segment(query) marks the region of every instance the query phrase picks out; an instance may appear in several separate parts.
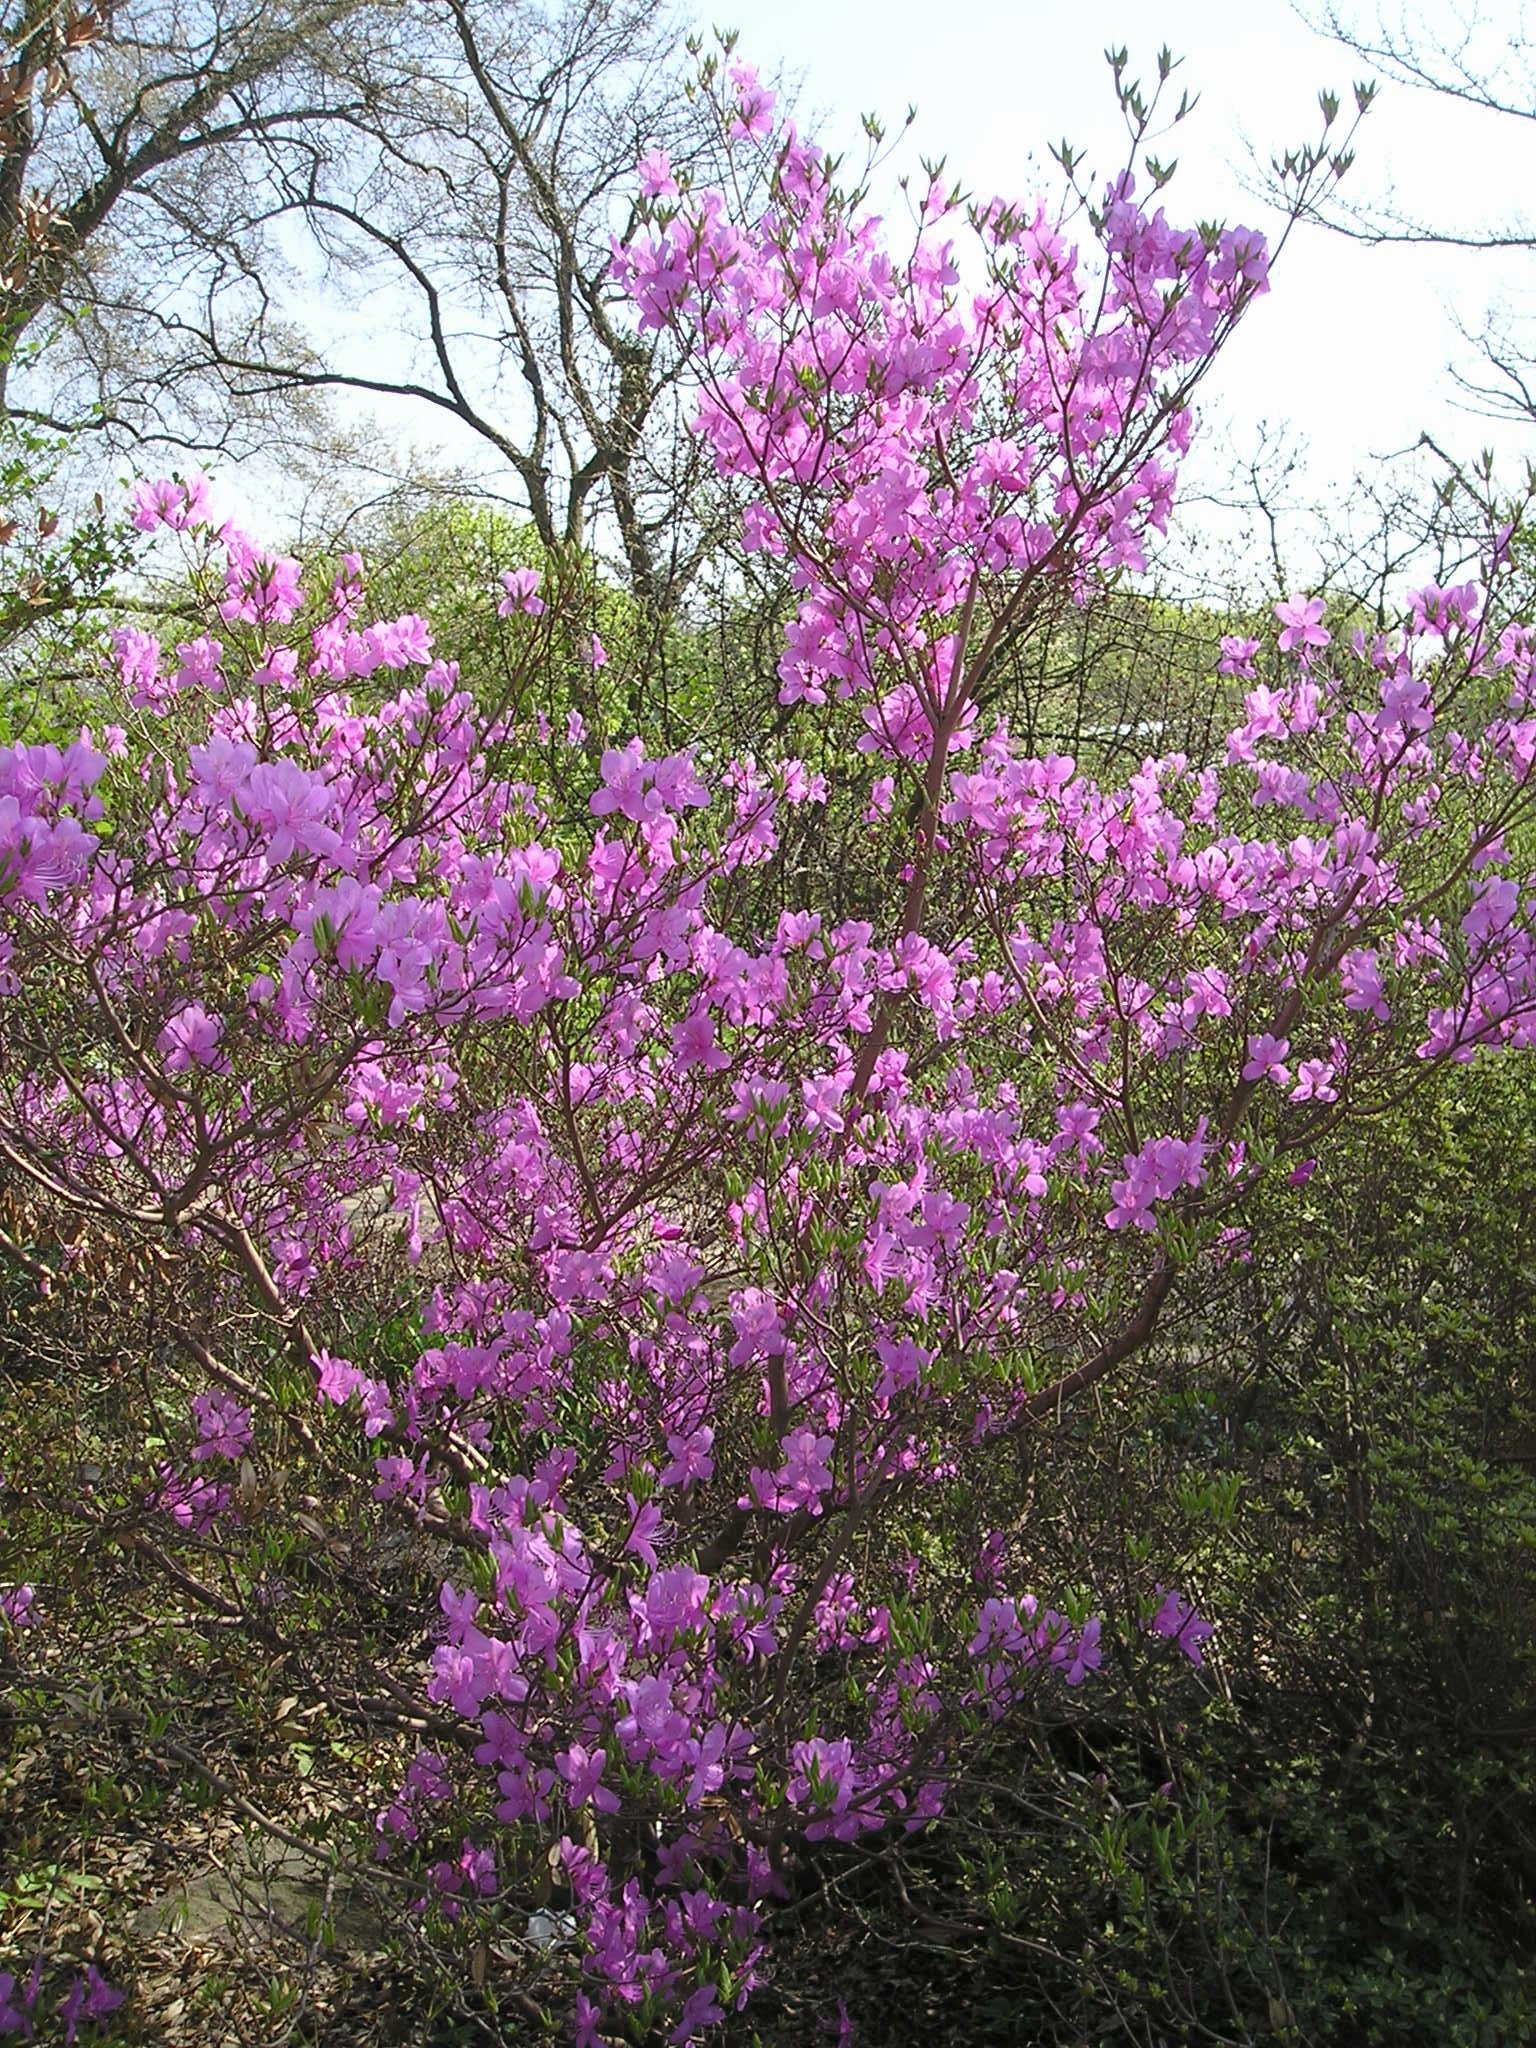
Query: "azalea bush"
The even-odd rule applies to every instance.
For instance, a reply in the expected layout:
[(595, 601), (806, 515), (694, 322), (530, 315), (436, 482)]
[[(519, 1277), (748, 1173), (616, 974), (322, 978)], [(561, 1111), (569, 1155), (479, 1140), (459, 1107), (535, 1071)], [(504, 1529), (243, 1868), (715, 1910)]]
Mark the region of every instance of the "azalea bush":
[[(568, 687), (615, 658), (554, 582), (511, 568), (485, 596), (501, 621), (500, 688), (469, 692), (423, 616), (373, 617), (356, 557), (325, 587), (211, 514), (196, 479), (141, 486), (135, 523), (180, 562), (202, 627), (171, 648), (136, 626), (116, 632), (101, 716), (69, 746), (18, 744), (0, 759), (0, 1148), (18, 1205), (6, 1241), (35, 1284), (56, 1292), (105, 1232), (166, 1362), (138, 1470), (113, 1524), (267, 1641), (283, 1639), (282, 1586), (217, 1565), (264, 1519), (320, 1526), (278, 1474), (305, 1462), (431, 1547), (435, 1643), (383, 1648), (388, 1692), (421, 1746), (377, 1809), (373, 1848), (421, 1917), (513, 1928), (572, 1957), (576, 2038), (694, 2039), (746, 2002), (805, 1849), (872, 1842), (937, 1823), (976, 1746), (1043, 1699), (1065, 1700), (1125, 1659), (1170, 1673), (1204, 1666), (1221, 1625), (1150, 1545), (1113, 1587), (1042, 1569), (1032, 1503), (1168, 1335), (1229, 1289), (1343, 1125), (1389, 1106), (1438, 1067), (1536, 1035), (1529, 853), (1536, 643), (1497, 609), (1509, 533), (1489, 531), (1485, 584), (1419, 591), (1398, 630), (1334, 641), (1320, 599), (1285, 599), (1267, 639), (1228, 636), (1219, 663), (1244, 710), (1214, 759), (1150, 758), (1121, 783), (1020, 745), (990, 705), (996, 674), (1051, 597), (1135, 569), (1169, 512), (1198, 382), (1267, 281), (1261, 236), (1176, 227), (1122, 176), (1090, 205), (966, 205), (935, 181), (900, 249), (741, 68), (712, 80), (732, 146), (769, 170), (766, 205), (682, 191), (657, 152), (641, 163), (642, 225), (614, 257), (647, 326), (675, 328), (693, 352), (700, 431), (742, 505), (747, 545), (783, 558), (796, 591), (771, 749), (654, 754)], [(859, 826), (858, 915), (832, 915), (806, 849), (850, 818)], [(16, 1585), (32, 1640), (49, 1603)]]
[(1536, 1498), (1531, 1426), (1532, 1063), (1517, 1053), (1452, 1068), (1396, 1110), (1338, 1133), (1299, 1194), (1281, 1183), (1251, 1210), (1250, 1257), (1199, 1315), (1153, 1338), (1137, 1385), (1119, 1384), (1112, 1414), (1078, 1417), (1031, 1519), (1046, 1554), (1091, 1559), (1094, 1584), (1112, 1588), (1149, 1553), (1171, 1563), (1222, 1623), (1204, 1666), (1171, 1674), (1125, 1649), (1066, 1710), (1048, 1699), (972, 1748), (939, 1828), (817, 1871), (832, 1901), (793, 1919), (793, 1964), (751, 2010), (764, 2042), (792, 2042), (843, 1999), (860, 2048), (921, 2037), (943, 2043), (1286, 2039), (1496, 2048), (1531, 2031), (1536, 1805), (1526, 1736), (1536, 1671), (1527, 1619)]

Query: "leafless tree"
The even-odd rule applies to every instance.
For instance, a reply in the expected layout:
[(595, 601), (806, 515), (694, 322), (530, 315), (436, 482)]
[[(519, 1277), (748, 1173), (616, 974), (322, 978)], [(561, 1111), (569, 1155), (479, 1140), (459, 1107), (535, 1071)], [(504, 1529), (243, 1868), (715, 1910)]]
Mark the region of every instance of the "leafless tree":
[[(128, 436), (165, 425), (165, 401), (185, 365), (170, 365), (160, 344), (165, 308), (193, 275), (233, 259), (226, 234), (235, 192), (273, 140), (356, 120), (371, 99), (369, 45), (382, 43), (383, 9), (352, 0), (129, 0), (5, 0), (0, 7), (0, 144), (0, 403), (10, 415), (65, 429), (97, 424)], [(198, 420), (194, 394), (181, 379), (177, 408), (183, 426)]]
[(335, 430), (327, 402), (385, 408), (386, 469), (413, 432), (437, 422), (452, 453), (489, 457), (489, 488), (523, 507), (547, 547), (613, 540), (634, 594), (664, 612), (687, 586), (707, 539), (707, 483), (683, 419), (675, 350), (642, 332), (608, 277), (612, 238), (632, 232), (633, 165), (647, 147), (665, 148), (682, 175), (708, 176), (720, 144), (709, 103), (687, 91), (687, 56), (664, 0), (310, 0), (86, 0), (95, 11), (71, 16), (64, 0), (13, 0), (11, 99), (0, 98), (0, 249), (6, 259), (0, 335), (10, 374), (4, 402), (60, 425), (96, 421), (114, 435), (238, 453), (314, 442)]
[[(1314, 26), (1340, 44), (1367, 69), (1373, 82), (1439, 99), (1483, 116), (1507, 130), (1526, 123), (1536, 138), (1536, 22), (1524, 0), (1438, 0), (1433, 9), (1383, 8), (1373, 16), (1335, 6), (1299, 9)], [(1536, 252), (1536, 216), (1514, 196), (1505, 210), (1480, 223), (1418, 210), (1391, 193), (1381, 200), (1344, 202), (1332, 192), (1315, 215), (1330, 229), (1370, 245), (1399, 244), (1505, 253)], [(1480, 372), (1458, 372), (1455, 380), (1474, 409), (1536, 421), (1536, 343), (1511, 314), (1495, 313), (1480, 328), (1462, 330), (1477, 347), (1484, 366)]]

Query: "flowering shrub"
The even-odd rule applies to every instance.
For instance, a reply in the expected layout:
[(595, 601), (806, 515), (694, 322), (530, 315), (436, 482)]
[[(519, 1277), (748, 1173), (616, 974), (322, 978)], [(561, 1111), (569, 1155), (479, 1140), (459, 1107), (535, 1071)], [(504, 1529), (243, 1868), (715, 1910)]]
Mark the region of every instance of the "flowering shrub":
[[(901, 257), (741, 72), (725, 111), (739, 147), (772, 156), (766, 210), (680, 193), (657, 152), (643, 166), (650, 225), (616, 257), (644, 318), (692, 339), (703, 433), (725, 478), (745, 481), (747, 544), (785, 555), (801, 597), (779, 670), (787, 749), (713, 760), (539, 718), (539, 680), (559, 660), (607, 661), (527, 569), (486, 594), (507, 634), (506, 694), (477, 707), (419, 616), (369, 621), (357, 558), (314, 600), (297, 565), (210, 521), (200, 487), (164, 479), (135, 495), (135, 522), (182, 545), (203, 628), (169, 651), (137, 628), (115, 636), (113, 702), (100, 735), (0, 755), (0, 1150), (44, 1206), (165, 1247), (199, 1274), (201, 1321), (175, 1333), (210, 1372), (186, 1458), (161, 1465), (154, 1505), (187, 1532), (216, 1536), (264, 1452), (259, 1402), (218, 1353), (220, 1328), (254, 1315), (318, 1396), (354, 1419), (363, 1484), (452, 1547), (425, 1693), (464, 1755), (423, 1751), (377, 1825), (381, 1859), (411, 1851), (453, 1914), (494, 1895), (508, 1830), (545, 1843), (583, 1955), (577, 2039), (633, 2025), (687, 2042), (748, 1996), (797, 1845), (930, 1822), (973, 1734), (1038, 1686), (1085, 1683), (1113, 1646), (1090, 1594), (1029, 1584), (1030, 1527), (1010, 1482), (1017, 1447), (1091, 1389), (1104, 1401), (1171, 1304), (1244, 1256), (1245, 1205), (1431, 1066), (1536, 1032), (1530, 882), (1518, 863), (1536, 749), (1535, 644), (1472, 587), (1420, 592), (1400, 632), (1335, 643), (1316, 599), (1281, 603), (1275, 645), (1228, 641), (1222, 666), (1250, 686), (1221, 760), (1155, 759), (1112, 788), (1066, 757), (1031, 758), (988, 713), (991, 672), (1051, 587), (1134, 567), (1168, 513), (1195, 385), (1267, 276), (1259, 236), (1178, 230), (1118, 180), (1095, 215), (1091, 261), (1046, 207), (972, 209), (983, 281), (962, 289), (958, 207), (935, 186)], [(833, 920), (780, 847), (785, 818), (836, 804), (866, 818), (870, 918)], [(1151, 1561), (1136, 1621), (1199, 1666), (1213, 1627)], [(420, 1333), (404, 1370), (347, 1338), (349, 1297), (367, 1278)]]

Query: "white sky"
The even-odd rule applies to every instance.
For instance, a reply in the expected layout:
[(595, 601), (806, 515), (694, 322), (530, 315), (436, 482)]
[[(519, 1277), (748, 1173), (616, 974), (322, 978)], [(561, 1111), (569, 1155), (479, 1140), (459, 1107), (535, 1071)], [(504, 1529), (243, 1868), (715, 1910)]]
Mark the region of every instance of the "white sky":
[[(1281, 223), (1256, 190), (1271, 155), (1320, 135), (1319, 89), (1333, 87), (1343, 103), (1335, 134), (1348, 128), (1361, 61), (1312, 29), (1286, 0), (968, 0), (943, 8), (921, 0), (718, 0), (720, 19), (741, 31), (737, 54), (768, 74), (779, 68), (800, 79), (799, 125), (835, 152), (862, 153), (861, 113), (877, 112), (893, 134), (915, 102), (918, 116), (890, 174), (939, 155), (972, 194), (1022, 197), (1061, 184), (1048, 147), (1066, 137), (1102, 175), (1123, 161), (1125, 138), (1103, 50), (1126, 44), (1130, 75), (1152, 84), (1161, 42), (1183, 61), (1176, 79), (1200, 104), (1158, 153), (1178, 158), (1178, 173), (1161, 200), (1173, 220), (1221, 219), (1277, 232)], [(1203, 431), (1185, 471), (1185, 532), (1207, 537), (1262, 575), (1251, 529), (1201, 506), (1202, 494), (1275, 441), (1300, 457), (1288, 488), (1293, 515), (1283, 530), (1292, 581), (1310, 580), (1314, 510), (1364, 531), (1373, 523), (1360, 476), (1379, 488), (1395, 471), (1384, 459), (1413, 448), (1424, 430), (1464, 461), (1492, 445), (1507, 479), (1536, 454), (1536, 429), (1475, 415), (1456, 391), (1449, 366), (1476, 373), (1477, 350), (1457, 329), (1478, 330), (1492, 305), (1536, 304), (1536, 249), (1508, 254), (1362, 245), (1302, 226), (1201, 395)], [(1536, 121), (1509, 120), (1384, 82), (1342, 190), (1361, 204), (1394, 193), (1406, 211), (1479, 230), (1520, 212), (1504, 198), (1536, 188)], [(1520, 0), (1421, 0), (1421, 35), (1446, 39), (1464, 7), (1481, 7), (1476, 61), (1518, 75), (1510, 90), (1536, 99), (1536, 51), (1526, 56)], [(261, 528), (284, 522), (256, 475), (225, 472), (219, 503), (254, 499)], [(389, 411), (388, 429), (432, 441), (434, 420)], [(1378, 0), (1339, 0), (1369, 24)]]
[[(723, 0), (742, 36), (737, 53), (767, 73), (780, 63), (803, 79), (802, 112), (829, 144), (860, 147), (859, 114), (876, 111), (891, 132), (918, 106), (904, 160), (941, 155), (972, 193), (1018, 195), (1060, 183), (1048, 146), (1065, 137), (1106, 173), (1122, 154), (1124, 134), (1103, 52), (1111, 44), (1129, 47), (1129, 75), (1153, 83), (1157, 50), (1164, 41), (1184, 63), (1176, 77), (1200, 103), (1159, 155), (1177, 155), (1179, 171), (1161, 199), (1172, 220), (1221, 218), (1276, 231), (1280, 222), (1254, 193), (1258, 162), (1320, 134), (1319, 89), (1333, 87), (1343, 103), (1336, 131), (1345, 130), (1362, 62), (1312, 29), (1284, 0), (981, 0), (939, 8), (921, 0)], [(1536, 282), (1536, 255), (1361, 246), (1316, 229), (1299, 228), (1285, 251), (1268, 297), (1256, 305), (1202, 394), (1203, 446), (1197, 472), (1213, 476), (1226, 447), (1247, 459), (1263, 422), (1303, 454), (1296, 495), (1346, 508), (1357, 472), (1379, 473), (1380, 459), (1412, 446), (1425, 429), (1463, 460), (1492, 445), (1506, 473), (1521, 474), (1536, 433), (1472, 414), (1454, 389), (1449, 365), (1476, 372), (1477, 350), (1457, 333), (1457, 321), (1475, 333), (1493, 302), (1517, 303)], [(1509, 120), (1385, 82), (1358, 138), (1356, 163), (1342, 189), (1359, 203), (1394, 192), (1405, 209), (1478, 228), (1519, 211), (1503, 199), (1536, 186), (1536, 122)], [(1499, 44), (1521, 36), (1516, 0), (1484, 0), (1478, 57), (1510, 64)], [(1443, 38), (1457, 29), (1456, 0), (1432, 0), (1419, 18)], [(1374, 0), (1362, 0), (1355, 18), (1375, 22)]]

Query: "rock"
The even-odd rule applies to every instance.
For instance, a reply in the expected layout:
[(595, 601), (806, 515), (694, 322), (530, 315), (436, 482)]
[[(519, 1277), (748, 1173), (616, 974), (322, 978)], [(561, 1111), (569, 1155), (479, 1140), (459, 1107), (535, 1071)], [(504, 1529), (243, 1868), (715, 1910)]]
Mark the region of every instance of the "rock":
[(327, 1871), (321, 1858), (259, 1836), (237, 1835), (224, 1865), (189, 1877), (140, 1909), (129, 1924), (141, 1940), (172, 1934), (189, 1947), (221, 1945), (242, 1948), (313, 1940), (323, 1917), (330, 1924), (326, 1948), (366, 1953), (384, 1946), (385, 1928), (344, 1878), (337, 1878), (327, 1907)]

